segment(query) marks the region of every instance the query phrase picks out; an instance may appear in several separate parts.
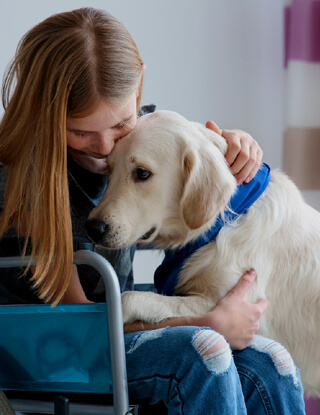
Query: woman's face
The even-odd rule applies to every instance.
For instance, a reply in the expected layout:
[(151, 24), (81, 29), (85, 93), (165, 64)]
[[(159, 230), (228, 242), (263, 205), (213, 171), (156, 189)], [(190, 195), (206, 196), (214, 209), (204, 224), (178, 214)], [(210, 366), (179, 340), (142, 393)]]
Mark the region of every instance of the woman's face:
[(128, 103), (122, 107), (115, 107), (101, 100), (90, 115), (76, 118), (71, 117), (67, 117), (67, 138), (68, 152), (72, 157), (76, 161), (86, 169), (96, 173), (101, 173), (107, 168), (106, 157), (112, 151), (117, 140), (123, 137), (134, 129), (137, 121), (137, 113), (136, 102), (137, 94), (134, 94)]

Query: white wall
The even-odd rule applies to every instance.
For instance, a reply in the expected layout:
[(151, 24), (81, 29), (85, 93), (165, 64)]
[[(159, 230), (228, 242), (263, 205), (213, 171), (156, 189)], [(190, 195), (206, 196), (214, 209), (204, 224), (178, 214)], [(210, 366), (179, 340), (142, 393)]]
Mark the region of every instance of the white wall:
[[(106, 9), (122, 21), (134, 37), (147, 67), (143, 103), (156, 103), (158, 108), (175, 110), (190, 119), (204, 123), (209, 119), (215, 120), (221, 128), (240, 128), (250, 133), (257, 139), (264, 151), (265, 159), (272, 167), (281, 167), (282, 153), (283, 109), (282, 94), (283, 85), (282, 40), (283, 32), (282, 1), (254, 0), (165, 0), (158, 1), (152, 0), (55, 0), (54, 2), (42, 0), (1, 0), (0, 11), (0, 74), (4, 73), (5, 67), (13, 55), (18, 41), (28, 29), (51, 14), (88, 5)], [(138, 258), (136, 277), (151, 279), (150, 268), (145, 275), (145, 257), (141, 267)], [(148, 261), (152, 268), (154, 262), (159, 262), (158, 254), (154, 254), (155, 260)]]
[(190, 119), (202, 122), (212, 118), (223, 128), (241, 128), (251, 133), (259, 142), (264, 150), (265, 158), (273, 167), (281, 166), (282, 136), (282, 95), (283, 79), (282, 56), (282, 2), (262, 0), (176, 0), (90, 0), (57, 0), (53, 2), (41, 0), (1, 0), (0, 13), (0, 74), (4, 73), (5, 67), (13, 55), (18, 41), (29, 28), (51, 14), (88, 5), (107, 9), (124, 23), (134, 37), (147, 66), (143, 103), (155, 102), (159, 108), (171, 109), (179, 112)]

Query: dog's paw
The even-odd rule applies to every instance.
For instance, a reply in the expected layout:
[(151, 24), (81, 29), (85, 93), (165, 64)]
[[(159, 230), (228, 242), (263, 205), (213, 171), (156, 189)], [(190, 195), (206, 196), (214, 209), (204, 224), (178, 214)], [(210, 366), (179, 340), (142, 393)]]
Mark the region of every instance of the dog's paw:
[(163, 297), (159, 295), (151, 292), (146, 292), (130, 291), (128, 292), (124, 292), (121, 297), (122, 305), (123, 320), (124, 324), (128, 324), (135, 321), (142, 321), (150, 323), (155, 323), (161, 321), (168, 316), (162, 316), (161, 313), (157, 312), (157, 308), (155, 304), (157, 297)]
[(135, 321), (134, 316), (136, 313), (135, 306), (135, 302), (138, 301), (137, 298), (136, 292), (123, 292), (121, 296), (122, 310), (123, 318), (123, 322), (124, 324), (128, 324), (134, 321)]

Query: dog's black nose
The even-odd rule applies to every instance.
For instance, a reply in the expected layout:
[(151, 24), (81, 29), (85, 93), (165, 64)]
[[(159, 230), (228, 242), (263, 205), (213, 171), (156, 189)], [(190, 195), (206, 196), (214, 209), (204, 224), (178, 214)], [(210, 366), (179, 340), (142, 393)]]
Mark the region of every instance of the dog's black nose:
[(101, 241), (102, 240), (104, 235), (108, 232), (109, 228), (108, 224), (102, 220), (91, 219), (86, 222), (86, 230), (88, 235), (92, 241), (97, 243)]

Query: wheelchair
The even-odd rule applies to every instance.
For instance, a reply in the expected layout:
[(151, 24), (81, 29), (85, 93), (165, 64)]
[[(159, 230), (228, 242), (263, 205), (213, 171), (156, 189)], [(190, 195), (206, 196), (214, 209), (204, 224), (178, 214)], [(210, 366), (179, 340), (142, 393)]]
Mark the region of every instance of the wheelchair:
[[(105, 283), (106, 303), (80, 304), (65, 304), (54, 307), (42, 304), (12, 305), (0, 305), (0, 386), (16, 413), (29, 414), (79, 415), (110, 415), (141, 414), (141, 407), (135, 404), (129, 405), (124, 346), (120, 290), (117, 275), (108, 261), (98, 254), (89, 250), (80, 250), (74, 253), (74, 263), (78, 265), (90, 265), (99, 272)], [(25, 267), (31, 258), (26, 257), (22, 263), (20, 257), (1, 257), (0, 268)]]

